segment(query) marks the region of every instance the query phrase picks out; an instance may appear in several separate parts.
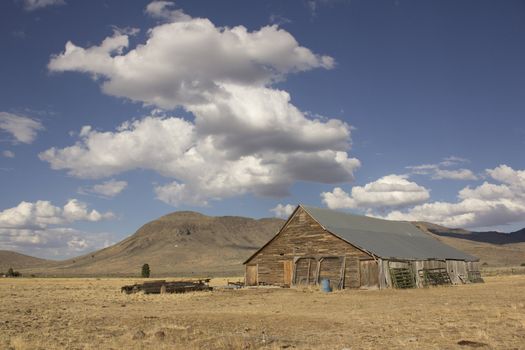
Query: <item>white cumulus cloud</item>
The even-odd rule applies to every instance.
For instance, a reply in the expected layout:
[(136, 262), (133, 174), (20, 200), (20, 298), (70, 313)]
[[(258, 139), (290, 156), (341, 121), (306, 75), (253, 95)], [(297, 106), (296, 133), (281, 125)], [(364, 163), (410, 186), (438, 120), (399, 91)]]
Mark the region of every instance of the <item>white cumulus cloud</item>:
[(114, 217), (113, 213), (109, 212), (105, 213), (101, 213), (96, 210), (89, 210), (86, 204), (76, 199), (70, 199), (62, 208), (54, 205), (48, 201), (44, 201), (28, 202), (22, 201), (17, 206), (0, 211), (0, 228), (44, 228), (50, 225), (55, 225), (75, 222), (76, 221), (99, 221), (103, 219), (109, 219)]
[[(253, 86), (262, 86), (283, 79), (286, 74), (318, 68), (331, 68), (335, 65), (332, 57), (315, 54), (307, 48), (300, 46), (291, 34), (275, 25), (266, 26), (256, 31), (250, 32), (244, 26), (228, 27), (217, 27), (210, 20), (203, 18), (192, 18), (186, 15), (186, 21), (176, 21), (158, 25), (150, 30), (147, 42), (125, 53), (129, 45), (128, 35), (117, 32), (103, 40), (100, 45), (86, 48), (79, 47), (70, 41), (66, 44), (64, 52), (53, 56), (47, 67), (52, 71), (75, 71), (88, 73), (97, 79), (101, 78), (103, 91), (111, 95), (122, 97), (167, 109), (183, 106), (193, 106), (213, 102), (219, 96), (225, 97), (234, 93), (224, 85)], [(161, 16), (170, 4), (164, 1), (158, 1), (148, 5), (147, 12)]]
[(399, 175), (392, 174), (381, 178), (364, 186), (353, 186), (350, 195), (342, 189), (337, 187), (331, 192), (323, 192), (321, 195), (323, 202), (331, 209), (343, 208), (372, 209), (373, 208), (404, 207), (415, 204), (424, 202), (430, 198), (429, 192), (426, 188), (408, 180), (406, 175)]
[(67, 227), (46, 227), (48, 228), (18, 229), (8, 229), (0, 228), (0, 249), (11, 250), (20, 252), (34, 256), (55, 259), (65, 258), (85, 253), (106, 247), (114, 243), (116, 237), (110, 233), (102, 232), (85, 232)]
[(486, 172), (489, 177), (498, 182), (497, 184), (486, 182), (474, 188), (467, 186), (458, 193), (458, 202), (435, 202), (418, 205), (406, 211), (394, 211), (388, 214), (385, 218), (396, 220), (428, 221), (450, 227), (488, 227), (508, 224), (523, 221), (525, 217), (525, 170), (516, 170), (506, 165), (501, 165), (493, 169), (487, 169)]
[(283, 218), (287, 218), (292, 214), (296, 207), (297, 206), (295, 206), (291, 204), (278, 204), (277, 206), (269, 210), (274, 213), (276, 217)]
[[(345, 141), (348, 130), (339, 131), (336, 126), (316, 121), (303, 120), (304, 135), (297, 136), (298, 130), (290, 126), (287, 133), (283, 131), (282, 138), (273, 139), (273, 133), (260, 128), (260, 135), (232, 142), (232, 138), (242, 137), (243, 132), (228, 137), (229, 129), (211, 134), (200, 131), (202, 123), (195, 125), (180, 118), (172, 117), (147, 117), (140, 120), (123, 124), (113, 132), (100, 132), (84, 126), (77, 144), (61, 149), (52, 148), (40, 154), (41, 159), (50, 162), (52, 169), (68, 169), (70, 174), (83, 178), (102, 178), (135, 169), (150, 169), (170, 178), (176, 179), (174, 183), (158, 186), (156, 192), (159, 199), (174, 205), (185, 203), (206, 205), (208, 199), (217, 199), (250, 192), (262, 195), (285, 195), (289, 186), (296, 180), (330, 182), (352, 181), (354, 169), (359, 166), (359, 160), (349, 157), (345, 151)], [(332, 140), (333, 146), (325, 136), (331, 132), (341, 134), (341, 138)], [(319, 132), (318, 138), (310, 132), (309, 125), (315, 125)], [(274, 142), (261, 142), (264, 137)], [(287, 134), (296, 139), (286, 139)], [(333, 122), (338, 126), (345, 125), (338, 122)]]
[(171, 21), (151, 28), (147, 42), (129, 50), (128, 36), (118, 31), (98, 45), (83, 49), (68, 41), (64, 52), (52, 57), (49, 63), (50, 71), (76, 71), (90, 74), (100, 81), (104, 92), (111, 95), (123, 97), (167, 110), (182, 107), (194, 115), (193, 121), (173, 116), (150, 116), (124, 123), (114, 131), (95, 131), (90, 125), (83, 128), (75, 145), (63, 148), (52, 148), (40, 154), (40, 158), (50, 163), (52, 169), (65, 169), (72, 175), (84, 178), (103, 178), (135, 169), (150, 169), (170, 179), (169, 183), (155, 186), (156, 198), (173, 205), (184, 203), (206, 205), (208, 201), (248, 193), (277, 196), (286, 195), (289, 186), (296, 181), (313, 181), (327, 183), (348, 182), (353, 180), (353, 172), (360, 164), (359, 160), (349, 157), (351, 126), (340, 120), (309, 116), (293, 105), (289, 93), (272, 87), (273, 83), (283, 80), (287, 74), (318, 68), (332, 69), (334, 61), (331, 57), (319, 55), (300, 45), (291, 34), (275, 25), (249, 32), (244, 26), (218, 27), (206, 18), (193, 18), (174, 8), (171, 2), (157, 1), (147, 6), (146, 13)]
[(19, 142), (29, 144), (33, 142), (36, 137), (38, 131), (42, 130), (43, 126), (40, 121), (24, 116), (16, 115), (11, 113), (5, 112), (0, 112), (0, 129), (7, 133), (11, 134), (14, 139), (13, 142), (17, 143)]
[(86, 204), (75, 199), (71, 199), (63, 207), (57, 206), (48, 201), (20, 202), (17, 206), (0, 211), (0, 249), (14, 250), (44, 257), (62, 257), (103, 247), (112, 242), (110, 233), (91, 233), (83, 232), (67, 226), (78, 221), (89, 221), (93, 222), (115, 218), (112, 212), (101, 213), (95, 209), (89, 210)]

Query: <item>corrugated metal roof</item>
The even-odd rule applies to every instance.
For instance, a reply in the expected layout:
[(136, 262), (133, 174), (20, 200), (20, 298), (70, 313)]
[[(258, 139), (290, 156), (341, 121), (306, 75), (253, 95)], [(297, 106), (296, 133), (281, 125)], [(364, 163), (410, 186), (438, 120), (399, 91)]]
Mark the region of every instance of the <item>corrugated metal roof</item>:
[(460, 251), (439, 241), (428, 234), (420, 230), (414, 225), (408, 222), (386, 220), (350, 214), (328, 209), (317, 208), (301, 205), (307, 212), (328, 231), (342, 238), (353, 245), (379, 257), (384, 258), (411, 259), (415, 260), (424, 259), (447, 259), (476, 261), (479, 259)]

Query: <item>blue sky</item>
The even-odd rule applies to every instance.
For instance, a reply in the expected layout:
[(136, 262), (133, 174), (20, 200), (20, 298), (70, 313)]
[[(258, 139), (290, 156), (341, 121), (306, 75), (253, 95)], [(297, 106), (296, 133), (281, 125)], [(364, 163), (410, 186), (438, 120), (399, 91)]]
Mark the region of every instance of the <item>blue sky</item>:
[(211, 215), (235, 215), (255, 217), (286, 216), (294, 205), (302, 203), (399, 220), (426, 220), (450, 226), (511, 231), (525, 227), (525, 4), (521, 1), (221, 1), (136, 1), (8, 0), (0, 3), (0, 182), (0, 247), (54, 259), (80, 254), (119, 241), (150, 220), (176, 210), (195, 210)]

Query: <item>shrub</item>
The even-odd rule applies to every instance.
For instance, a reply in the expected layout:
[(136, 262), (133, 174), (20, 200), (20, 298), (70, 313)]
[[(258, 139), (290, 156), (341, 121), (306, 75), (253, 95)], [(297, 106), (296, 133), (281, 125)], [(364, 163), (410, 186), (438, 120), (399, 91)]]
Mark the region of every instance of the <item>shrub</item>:
[(525, 263), (521, 263), (520, 266), (525, 266)]
[(141, 274), (143, 278), (149, 278), (150, 276), (150, 270), (149, 263), (148, 265), (147, 263), (143, 265), (142, 268)]
[(6, 275), (8, 277), (19, 277), (21, 276), (20, 272), (12, 270), (14, 269), (10, 267), (7, 272)]

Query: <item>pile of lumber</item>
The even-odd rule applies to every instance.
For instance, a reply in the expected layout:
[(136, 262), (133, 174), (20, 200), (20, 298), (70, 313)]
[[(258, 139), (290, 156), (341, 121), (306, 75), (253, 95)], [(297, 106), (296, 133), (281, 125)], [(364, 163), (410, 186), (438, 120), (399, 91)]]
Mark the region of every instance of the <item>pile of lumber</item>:
[(206, 279), (202, 280), (171, 281), (158, 280), (147, 282), (140, 284), (126, 285), (121, 288), (121, 292), (128, 294), (142, 292), (146, 294), (180, 293), (183, 293), (197, 291), (210, 291), (213, 289), (209, 285), (210, 279)]

